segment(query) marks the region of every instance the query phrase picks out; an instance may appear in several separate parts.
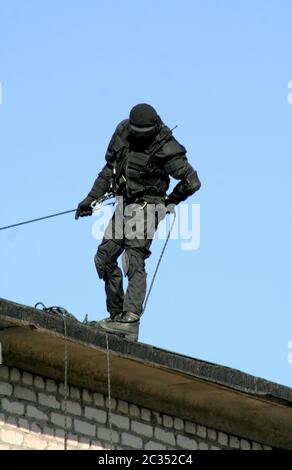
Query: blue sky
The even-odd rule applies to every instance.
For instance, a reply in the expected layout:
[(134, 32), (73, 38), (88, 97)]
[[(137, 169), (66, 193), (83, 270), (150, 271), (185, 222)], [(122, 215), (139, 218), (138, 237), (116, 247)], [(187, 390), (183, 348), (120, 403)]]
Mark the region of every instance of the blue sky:
[[(42, 0), (2, 0), (0, 18), (0, 81), (2, 85), (2, 102), (0, 108), (1, 199), (0, 226), (72, 208), (85, 197), (103, 163), (105, 149), (116, 125), (137, 102), (148, 102), (155, 106), (164, 121), (171, 127), (178, 124), (175, 135), (187, 148), (189, 160), (197, 170), (203, 186), (188, 202), (201, 204), (201, 245), (197, 251), (181, 251), (179, 240), (170, 242), (145, 314), (141, 321), (140, 341), (183, 354), (232, 367), (287, 385), (292, 385), (292, 364), (288, 363), (288, 343), (292, 338), (291, 278), (292, 273), (291, 234), (291, 143), (292, 107), (288, 102), (288, 83), (292, 78), (291, 56), (292, 36), (292, 4), (287, 0), (230, 1), (162, 0), (119, 1), (115, 0)], [(106, 315), (103, 285), (96, 275), (93, 259), (97, 244), (91, 233), (93, 218), (75, 221), (72, 214), (62, 217), (1, 233), (0, 265), (1, 297), (29, 305), (42, 301), (47, 305), (62, 305), (79, 318), (101, 319)], [(152, 256), (147, 265), (150, 278), (163, 243), (157, 240), (152, 247)]]

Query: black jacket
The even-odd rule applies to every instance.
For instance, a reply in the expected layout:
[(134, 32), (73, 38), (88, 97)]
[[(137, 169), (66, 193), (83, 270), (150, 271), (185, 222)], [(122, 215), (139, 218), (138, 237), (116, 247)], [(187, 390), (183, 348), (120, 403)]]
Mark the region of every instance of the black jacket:
[(199, 189), (201, 185), (197, 173), (189, 163), (186, 156), (186, 150), (173, 136), (169, 128), (163, 124), (155, 139), (148, 149), (139, 152), (132, 150), (128, 122), (127, 118), (118, 125), (110, 141), (105, 157), (106, 163), (96, 179), (89, 195), (97, 200), (107, 192), (112, 191), (117, 195), (122, 195), (129, 200), (147, 200), (147, 197), (160, 196), (165, 196), (170, 182), (170, 176), (180, 181), (169, 196), (172, 203), (178, 204)]

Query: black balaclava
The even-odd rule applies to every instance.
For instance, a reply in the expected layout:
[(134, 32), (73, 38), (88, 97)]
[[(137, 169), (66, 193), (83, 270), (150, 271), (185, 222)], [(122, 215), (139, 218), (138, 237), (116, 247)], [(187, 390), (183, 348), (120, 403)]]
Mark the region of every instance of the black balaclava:
[(159, 131), (161, 127), (161, 120), (156, 111), (151, 105), (144, 103), (135, 106), (131, 109), (129, 117), (129, 128), (130, 132), (129, 136), (130, 142), (135, 149), (143, 150), (149, 147), (155, 138)]

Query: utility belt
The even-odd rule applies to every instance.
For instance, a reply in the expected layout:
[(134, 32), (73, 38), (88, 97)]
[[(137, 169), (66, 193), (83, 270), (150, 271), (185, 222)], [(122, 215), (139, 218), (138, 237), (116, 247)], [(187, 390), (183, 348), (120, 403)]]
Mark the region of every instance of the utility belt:
[(127, 200), (134, 202), (144, 200), (145, 198), (149, 199), (153, 199), (154, 201), (158, 198), (162, 198), (165, 196), (165, 192), (160, 189), (159, 187), (145, 184), (144, 186), (142, 182), (138, 185), (133, 186), (132, 184), (127, 184), (127, 180), (123, 174), (115, 183), (116, 189), (115, 193), (119, 196), (123, 196)]
[(151, 196), (145, 195), (144, 197), (132, 198), (124, 196), (121, 202), (124, 206), (132, 204), (136, 204), (139, 205), (143, 210), (148, 204), (152, 204), (157, 205), (161, 204), (165, 205), (165, 195), (157, 196)]

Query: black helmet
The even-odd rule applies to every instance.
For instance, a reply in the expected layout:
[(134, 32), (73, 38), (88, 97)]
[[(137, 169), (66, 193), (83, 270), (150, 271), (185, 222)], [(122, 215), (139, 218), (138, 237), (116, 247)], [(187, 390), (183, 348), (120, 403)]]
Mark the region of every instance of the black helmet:
[(161, 120), (156, 111), (151, 105), (144, 103), (135, 106), (131, 109), (129, 117), (129, 126), (131, 134), (138, 138), (150, 138), (155, 136), (158, 132), (161, 126)]

